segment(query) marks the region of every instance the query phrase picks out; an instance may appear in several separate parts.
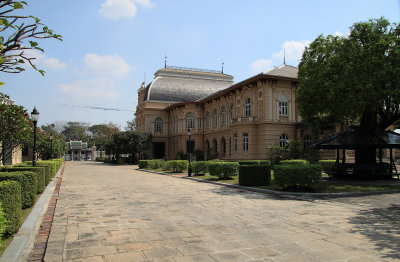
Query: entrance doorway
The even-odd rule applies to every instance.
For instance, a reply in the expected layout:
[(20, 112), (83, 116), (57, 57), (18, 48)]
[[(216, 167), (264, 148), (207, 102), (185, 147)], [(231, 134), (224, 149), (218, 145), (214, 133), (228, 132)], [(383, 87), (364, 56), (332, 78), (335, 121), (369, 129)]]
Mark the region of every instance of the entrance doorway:
[(153, 158), (156, 159), (163, 159), (165, 156), (165, 143), (163, 142), (153, 142)]

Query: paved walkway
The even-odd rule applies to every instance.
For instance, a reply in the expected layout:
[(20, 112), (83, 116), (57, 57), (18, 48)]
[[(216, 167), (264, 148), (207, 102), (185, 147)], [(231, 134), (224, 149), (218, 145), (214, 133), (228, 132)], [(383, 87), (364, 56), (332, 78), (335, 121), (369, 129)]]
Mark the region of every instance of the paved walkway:
[(67, 162), (46, 254), (45, 261), (187, 261), (222, 261), (353, 261), (400, 261), (400, 217), (399, 194), (352, 198), (315, 200), (311, 201), (280, 198), (262, 194), (243, 191), (174, 177), (158, 175), (135, 170), (133, 166), (109, 166), (98, 163), (82, 162)]

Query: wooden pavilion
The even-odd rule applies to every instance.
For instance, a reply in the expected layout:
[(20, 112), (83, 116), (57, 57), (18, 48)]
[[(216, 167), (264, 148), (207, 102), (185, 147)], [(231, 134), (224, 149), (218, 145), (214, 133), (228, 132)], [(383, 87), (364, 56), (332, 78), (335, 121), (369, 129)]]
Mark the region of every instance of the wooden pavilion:
[[(338, 133), (317, 142), (310, 146), (310, 148), (319, 149), (325, 149), (336, 150), (336, 160), (334, 177), (339, 178), (344, 178), (348, 177), (357, 178), (384, 178), (391, 179), (395, 174), (399, 180), (399, 175), (393, 157), (393, 149), (400, 148), (400, 134), (390, 131), (385, 131), (383, 134), (379, 135), (369, 132), (359, 132), (352, 130), (346, 130)], [(346, 163), (346, 150), (375, 151), (375, 162), (374, 160), (363, 163), (357, 160), (357, 153), (356, 156), (355, 163)], [(389, 149), (389, 163), (383, 161), (383, 149)], [(342, 159), (340, 159), (340, 150), (342, 150)], [(376, 159), (376, 153), (378, 150), (378, 159)]]

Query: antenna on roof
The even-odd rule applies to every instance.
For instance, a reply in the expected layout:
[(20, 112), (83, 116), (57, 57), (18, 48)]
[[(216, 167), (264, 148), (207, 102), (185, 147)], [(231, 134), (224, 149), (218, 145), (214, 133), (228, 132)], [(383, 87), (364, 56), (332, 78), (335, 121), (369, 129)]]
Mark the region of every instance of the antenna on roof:
[(222, 58), (222, 66), (221, 64), (222, 71), (221, 71), (223, 75), (224, 71), (224, 62)]
[(165, 52), (164, 68), (168, 67), (167, 66), (167, 56)]
[(284, 55), (283, 60), (283, 64), (286, 65), (285, 56), (285, 48), (284, 51)]

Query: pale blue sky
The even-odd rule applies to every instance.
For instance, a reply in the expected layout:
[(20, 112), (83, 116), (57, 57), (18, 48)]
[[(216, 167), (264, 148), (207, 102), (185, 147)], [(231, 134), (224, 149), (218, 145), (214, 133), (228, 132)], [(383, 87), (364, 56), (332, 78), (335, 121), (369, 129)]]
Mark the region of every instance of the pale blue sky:
[(29, 5), (23, 12), (39, 17), (47, 25), (63, 36), (64, 41), (46, 40), (39, 42), (46, 52), (38, 56), (38, 66), (46, 71), (45, 77), (31, 70), (18, 74), (9, 74), (1, 73), (0, 81), (7, 83), (0, 90), (10, 95), (13, 100), (31, 111), (35, 104), (40, 112), (39, 125), (60, 121), (81, 121), (93, 124), (113, 121), (125, 128), (125, 122), (133, 118), (133, 112), (118, 112), (66, 107), (60, 105), (99, 106), (135, 110), (137, 102), (137, 90), (145, 77), (147, 84), (152, 80), (154, 72), (163, 67), (165, 52), (168, 56), (168, 65), (220, 70), (222, 58), (225, 64), (224, 72), (233, 76), (236, 83), (253, 75), (282, 64), (283, 47), (286, 51), (286, 64), (297, 66), (304, 46), (321, 34), (346, 34), (353, 23), (383, 16), (393, 22), (399, 22), (400, 9), (398, 0), (363, 1), (349, 0), (338, 1), (312, 0), (273, 1), (267, 0), (84, 0), (41, 0), (28, 1)]

